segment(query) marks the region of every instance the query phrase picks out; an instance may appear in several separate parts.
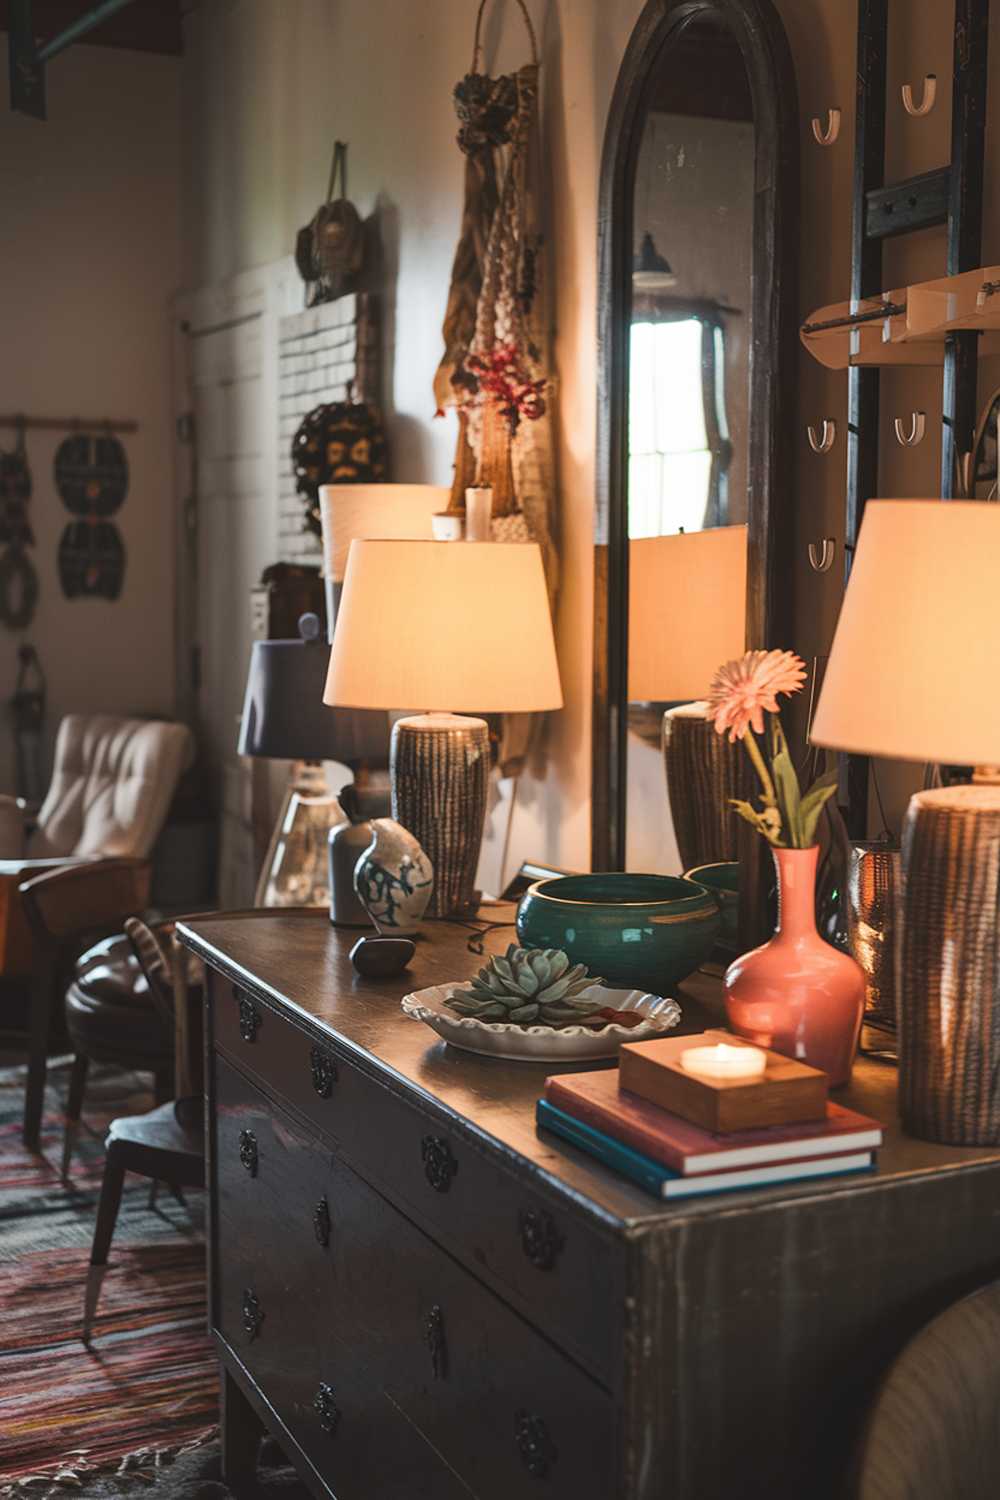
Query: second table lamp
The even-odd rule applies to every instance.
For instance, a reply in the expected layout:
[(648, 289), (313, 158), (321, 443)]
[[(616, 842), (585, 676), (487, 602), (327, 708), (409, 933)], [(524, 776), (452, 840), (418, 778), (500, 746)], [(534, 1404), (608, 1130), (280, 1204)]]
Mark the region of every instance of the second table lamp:
[(541, 555), (537, 544), (362, 540), (351, 543), (323, 700), (334, 706), (391, 709), (419, 707), (428, 711), (398, 720), (392, 731), (390, 762), (393, 816), (418, 839), (434, 865), (435, 887), (429, 914), (442, 916), (471, 909), (485, 815), (489, 760), (488, 725), (473, 713), (542, 711), (561, 707), (563, 702)]
[(991, 503), (926, 500), (869, 501), (811, 733), (817, 744), (865, 754), (976, 768), (974, 782), (915, 793), (910, 802), (903, 833), (902, 925), (897, 979), (901, 1113), (907, 1129), (924, 1138), (968, 1145), (1000, 1145), (1000, 697), (994, 689), (1000, 642), (996, 597), (1000, 568), (1000, 507)]

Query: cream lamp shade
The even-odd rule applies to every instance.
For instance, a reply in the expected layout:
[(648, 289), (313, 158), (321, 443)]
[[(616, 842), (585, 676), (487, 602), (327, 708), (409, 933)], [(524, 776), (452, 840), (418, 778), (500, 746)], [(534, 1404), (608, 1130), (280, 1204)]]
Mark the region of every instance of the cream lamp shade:
[(629, 637), (628, 696), (630, 702), (665, 702), (703, 699), (719, 665), (744, 653), (746, 643), (747, 526), (741, 525), (629, 541)]
[(1000, 505), (983, 502), (945, 502), (933, 500), (872, 500), (866, 507), (854, 560), (810, 737), (817, 744), (870, 755), (949, 764), (988, 765), (1000, 761), (1000, 694), (996, 687), (1000, 648)]
[(425, 484), (338, 484), (321, 486), (319, 492), (323, 550), (323, 575), (338, 583), (344, 579), (350, 543), (358, 539), (430, 539), (432, 535), (432, 515), (448, 508), (451, 495), (450, 487)]
[(323, 700), (332, 705), (393, 709), (407, 707), (455, 713), (537, 711), (559, 708), (563, 702), (541, 555), (538, 545), (392, 540), (357, 540), (351, 544)]

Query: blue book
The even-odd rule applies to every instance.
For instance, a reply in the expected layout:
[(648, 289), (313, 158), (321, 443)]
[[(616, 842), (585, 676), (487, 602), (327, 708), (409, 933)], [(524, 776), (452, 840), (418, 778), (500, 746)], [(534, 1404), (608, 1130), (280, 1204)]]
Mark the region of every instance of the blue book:
[(809, 1160), (758, 1166), (691, 1176), (683, 1176), (566, 1113), (542, 1098), (536, 1104), (537, 1126), (558, 1135), (633, 1181), (648, 1192), (664, 1200), (673, 1200), (695, 1196), (860, 1172), (873, 1169), (874, 1153), (869, 1150)]

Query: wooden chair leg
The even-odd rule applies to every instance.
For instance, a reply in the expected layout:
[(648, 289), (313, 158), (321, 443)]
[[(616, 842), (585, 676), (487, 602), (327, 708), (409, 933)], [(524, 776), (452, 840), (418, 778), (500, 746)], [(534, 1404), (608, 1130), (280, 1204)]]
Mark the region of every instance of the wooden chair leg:
[(31, 998), (31, 1021), (29, 1043), (29, 1061), (23, 1121), (23, 1142), (29, 1149), (37, 1150), (39, 1146), (47, 1070), (48, 1045), (56, 997), (51, 966), (46, 963), (36, 978)]
[(113, 1144), (109, 1144), (103, 1176), (85, 1293), (82, 1338), (84, 1343), (89, 1343), (91, 1329), (107, 1265), (107, 1260), (119, 1209), (124, 1181), (125, 1169), (119, 1163), (114, 1152)]
[(84, 1054), (77, 1053), (74, 1057), (71, 1070), (67, 1098), (64, 1133), (62, 1164), (62, 1176), (64, 1183), (69, 1181), (70, 1164), (77, 1137), (85, 1091), (89, 1060)]
[(258, 1452), (265, 1429), (259, 1417), (228, 1370), (223, 1368), (221, 1374), (220, 1433), (222, 1452), (222, 1473), (224, 1481), (240, 1500), (250, 1500), (259, 1493), (258, 1470)]

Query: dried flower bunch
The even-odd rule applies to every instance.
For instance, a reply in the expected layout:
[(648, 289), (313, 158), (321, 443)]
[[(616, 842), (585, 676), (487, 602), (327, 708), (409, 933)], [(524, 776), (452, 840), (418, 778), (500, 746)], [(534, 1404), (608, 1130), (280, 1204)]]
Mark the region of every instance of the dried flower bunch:
[(537, 420), (545, 413), (544, 393), (545, 379), (532, 379), (525, 359), (516, 343), (496, 345), (488, 354), (471, 353), (466, 359), (465, 368), (469, 391), (468, 403), (473, 406), (485, 403), (493, 404), (510, 425), (511, 434), (515, 433), (521, 420)]
[(471, 982), (471, 987), (456, 990), (446, 1000), (446, 1005), (460, 1015), (486, 1022), (503, 1022), (560, 1026), (584, 1021), (595, 1014), (595, 998), (584, 993), (604, 981), (590, 974), (583, 964), (571, 966), (568, 955), (562, 950), (522, 949), (510, 944), (505, 955), (493, 957)]
[(836, 789), (836, 769), (832, 769), (819, 778), (803, 795), (780, 720), (779, 694), (789, 696), (801, 690), (806, 676), (805, 663), (793, 652), (755, 650), (718, 668), (709, 690), (706, 714), (720, 735), (728, 732), (731, 743), (742, 740), (761, 782), (760, 808), (740, 799), (730, 799), (735, 810), (776, 848), (808, 848), (814, 843), (817, 823), (824, 805)]

